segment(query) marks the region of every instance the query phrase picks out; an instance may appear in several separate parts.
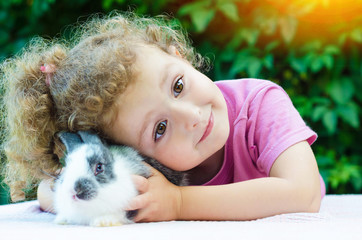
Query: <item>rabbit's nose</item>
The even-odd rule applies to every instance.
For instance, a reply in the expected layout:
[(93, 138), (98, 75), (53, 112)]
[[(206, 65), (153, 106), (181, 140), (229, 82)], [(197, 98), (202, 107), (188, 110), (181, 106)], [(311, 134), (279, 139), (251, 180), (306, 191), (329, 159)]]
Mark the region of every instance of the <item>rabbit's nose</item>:
[(96, 196), (97, 195), (96, 186), (92, 180), (86, 178), (82, 178), (78, 180), (77, 180), (74, 186), (74, 189), (76, 193), (74, 197), (76, 197), (81, 200), (85, 200), (88, 201), (94, 199)]

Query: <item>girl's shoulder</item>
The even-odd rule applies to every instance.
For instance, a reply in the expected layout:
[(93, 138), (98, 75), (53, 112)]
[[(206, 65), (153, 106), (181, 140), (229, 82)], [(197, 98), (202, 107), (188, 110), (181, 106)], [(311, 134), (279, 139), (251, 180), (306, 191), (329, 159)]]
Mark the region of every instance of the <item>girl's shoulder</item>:
[(226, 101), (233, 105), (237, 104), (237, 105), (242, 103), (244, 104), (248, 102), (250, 103), (259, 95), (263, 95), (271, 89), (278, 89), (281, 95), (285, 95), (285, 92), (280, 86), (273, 82), (268, 80), (249, 78), (243, 78), (245, 79), (225, 80), (219, 81), (215, 82), (215, 83), (223, 94)]
[(216, 81), (215, 84), (222, 90), (231, 91), (235, 91), (239, 92), (242, 90), (245, 92), (257, 91), (263, 88), (267, 87), (279, 87), (280, 89), (280, 86), (273, 82), (269, 80), (250, 78), (241, 78), (243, 79), (224, 80)]

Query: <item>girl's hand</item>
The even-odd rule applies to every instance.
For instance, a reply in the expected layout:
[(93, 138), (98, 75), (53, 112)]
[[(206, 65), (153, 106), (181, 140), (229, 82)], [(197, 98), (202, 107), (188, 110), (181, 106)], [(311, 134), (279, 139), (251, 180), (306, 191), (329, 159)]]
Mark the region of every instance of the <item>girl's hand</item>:
[(179, 218), (181, 206), (181, 192), (179, 187), (171, 183), (158, 171), (150, 166), (152, 176), (147, 179), (143, 177), (135, 175), (133, 176), (133, 180), (140, 194), (134, 198), (131, 202), (129, 206), (126, 210), (134, 210), (138, 209), (138, 213), (133, 220), (136, 222), (142, 222), (165, 221), (175, 220)]
[(46, 179), (41, 181), (38, 187), (37, 193), (37, 197), (40, 205), (40, 208), (44, 211), (55, 213), (53, 206), (54, 191), (53, 190), (54, 180), (52, 179)]

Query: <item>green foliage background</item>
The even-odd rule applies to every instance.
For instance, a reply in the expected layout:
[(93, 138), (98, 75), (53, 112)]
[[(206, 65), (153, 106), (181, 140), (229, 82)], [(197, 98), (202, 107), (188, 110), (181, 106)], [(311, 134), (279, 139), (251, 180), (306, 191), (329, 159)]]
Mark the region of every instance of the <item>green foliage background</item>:
[[(69, 25), (79, 21), (85, 21), (90, 14), (99, 13), (107, 13), (115, 9), (122, 10), (132, 10), (140, 14), (152, 16), (160, 14), (166, 14), (176, 17), (188, 32), (197, 50), (212, 60), (213, 67), (207, 74), (213, 81), (246, 77), (269, 79), (279, 84), (287, 91), (303, 118), (320, 136), (313, 146), (321, 173), (327, 184), (327, 193), (362, 193), (362, 158), (361, 110), (362, 94), (359, 93), (362, 88), (362, 64), (361, 60), (362, 26), (362, 0), (203, 0), (184, 1), (170, 0), (104, 0), (100, 1), (84, 0), (0, 0), (0, 61), (18, 52), (33, 36), (38, 35), (47, 38), (60, 36), (59, 32), (66, 36), (69, 34)], [(0, 203), (5, 204), (8, 200), (6, 186), (0, 190)]]

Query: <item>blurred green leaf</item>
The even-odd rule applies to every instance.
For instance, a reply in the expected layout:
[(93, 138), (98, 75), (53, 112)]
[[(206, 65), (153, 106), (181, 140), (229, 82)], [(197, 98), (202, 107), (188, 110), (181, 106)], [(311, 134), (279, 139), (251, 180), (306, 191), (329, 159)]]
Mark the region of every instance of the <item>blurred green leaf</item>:
[(340, 161), (336, 164), (335, 168), (330, 171), (330, 174), (328, 179), (330, 182), (333, 188), (337, 188), (342, 184), (343, 184), (347, 183), (350, 179), (355, 178), (359, 179), (361, 176), (360, 171), (360, 167), (357, 165), (351, 164), (348, 162), (348, 158), (346, 156), (342, 156)]
[(290, 4), (288, 8), (288, 12), (289, 14), (293, 14), (295, 16), (303, 16), (312, 12), (315, 8), (317, 4), (317, 2), (315, 1), (295, 0), (293, 1), (291, 1)]
[(329, 45), (324, 48), (324, 53), (331, 55), (339, 54), (340, 53), (340, 49), (335, 45)]
[(337, 108), (338, 114), (344, 121), (350, 125), (355, 128), (357, 128), (360, 126), (359, 117), (359, 109), (357, 105), (352, 102), (349, 102), (348, 104), (342, 105)]
[(335, 111), (333, 110), (329, 110), (325, 112), (325, 113), (322, 117), (322, 121), (327, 130), (329, 134), (334, 134), (336, 132), (338, 119), (337, 120), (337, 115)]
[(230, 75), (234, 77), (237, 73), (244, 71), (248, 73), (250, 77), (254, 77), (258, 76), (262, 66), (262, 60), (257, 57), (257, 56), (260, 52), (260, 50), (250, 47), (251, 48), (246, 48), (242, 50), (236, 55), (236, 59), (234, 60), (230, 69)]
[(243, 35), (241, 31), (239, 31), (234, 34), (233, 35), (231, 39), (227, 44), (225, 48), (225, 51), (235, 51), (235, 49), (236, 49), (240, 46), (243, 41), (244, 36)]
[(301, 50), (304, 52), (308, 53), (315, 52), (321, 50), (323, 46), (321, 41), (319, 40), (313, 40), (308, 42), (307, 42), (302, 46)]
[(102, 5), (103, 9), (108, 10), (110, 10), (113, 4), (115, 4), (113, 3), (122, 4), (126, 1), (124, 0), (103, 0), (102, 3)]
[(266, 52), (270, 52), (271, 51), (276, 49), (274, 48), (277, 48), (280, 44), (280, 42), (276, 40), (277, 41), (273, 41), (269, 43), (266, 45), (265, 50)]
[(356, 41), (358, 43), (362, 43), (362, 28), (360, 27), (361, 28), (357, 28), (352, 31), (350, 35), (352, 40)]
[(347, 179), (350, 181), (356, 192), (360, 192), (362, 189), (362, 184), (361, 167), (359, 166), (354, 166), (358, 169), (354, 173), (350, 179)]
[(4, 204), (8, 204), (10, 202), (9, 191), (8, 187), (4, 184), (2, 183), (2, 179), (0, 176), (0, 205)]
[(249, 46), (254, 46), (256, 43), (258, 39), (259, 33), (259, 31), (255, 29), (245, 28), (243, 28), (240, 32), (241, 37), (247, 42)]
[(279, 22), (278, 16), (279, 12), (278, 10), (274, 8), (270, 5), (265, 4), (258, 7), (254, 9), (252, 13), (253, 18), (252, 19), (253, 23), (256, 27), (256, 29), (260, 29), (259, 30), (267, 35), (271, 35), (275, 33), (277, 29)]
[(1, 29), (0, 30), (0, 44), (4, 44), (9, 41), (10, 36), (8, 32)]
[(274, 58), (272, 54), (268, 54), (264, 57), (263, 61), (264, 65), (267, 69), (271, 69), (273, 68)]
[(246, 69), (248, 65), (247, 59), (248, 53), (248, 51), (247, 51), (243, 50), (245, 51), (240, 51), (236, 56), (236, 58), (233, 62), (229, 72), (230, 72), (230, 75), (234, 77), (236, 74)]
[(324, 62), (324, 64), (328, 70), (332, 69), (334, 62), (334, 60), (332, 56), (331, 55), (327, 55), (325, 54), (321, 56), (321, 60), (323, 64)]
[(192, 21), (195, 26), (196, 30), (196, 32), (201, 32), (205, 30), (210, 22), (214, 18), (215, 12), (214, 10), (208, 10), (204, 9), (206, 10), (200, 10), (197, 12), (193, 12), (191, 13), (191, 17)]
[(218, 1), (218, 9), (226, 16), (231, 20), (237, 22), (239, 19), (238, 11), (237, 7), (234, 3), (230, 2), (222, 1)]
[(302, 59), (295, 58), (294, 56), (290, 56), (289, 59), (291, 67), (296, 71), (300, 73), (306, 73), (307, 69), (307, 65), (306, 65), (304, 60)]
[(247, 60), (248, 64), (247, 71), (250, 77), (255, 78), (257, 78), (258, 77), (262, 67), (262, 61), (259, 59), (255, 57), (249, 57)]
[(323, 59), (319, 58), (321, 57), (313, 56), (315, 57), (311, 60), (310, 65), (311, 70), (313, 73), (317, 73), (318, 72), (322, 69), (323, 65)]
[(344, 104), (351, 100), (352, 96), (354, 95), (355, 89), (352, 83), (349, 79), (343, 78), (342, 79), (333, 81), (329, 84), (328, 91), (331, 96), (333, 100), (339, 104)]
[(225, 61), (229, 62), (227, 61), (232, 61), (235, 57), (236, 53), (235, 50), (231, 49), (226, 49), (226, 50), (222, 52), (220, 56), (221, 60)]
[(340, 45), (344, 45), (345, 41), (346, 42), (348, 35), (346, 32), (343, 33), (338, 36), (338, 44)]
[(328, 107), (321, 105), (323, 106), (317, 106), (312, 110), (312, 114), (311, 117), (313, 121), (317, 121), (321, 119), (327, 112), (328, 111)]
[(178, 13), (180, 16), (189, 15), (191, 18), (191, 20), (195, 27), (196, 32), (201, 32), (205, 30), (215, 15), (215, 9), (211, 8), (210, 4), (212, 4), (208, 1), (195, 1), (197, 2), (190, 3), (185, 5), (179, 9)]
[(324, 156), (319, 156), (317, 157), (318, 163), (319, 166), (321, 167), (328, 168), (334, 165), (335, 163), (334, 158), (329, 156), (323, 155)]
[(211, 3), (208, 1), (204, 0), (202, 1), (197, 1), (188, 3), (180, 7), (179, 11), (178, 9), (178, 14), (181, 16), (189, 15), (190, 13), (199, 11), (200, 10), (209, 8)]
[(279, 21), (283, 38), (285, 42), (290, 43), (294, 37), (297, 29), (298, 21), (295, 17), (291, 16), (283, 16)]

